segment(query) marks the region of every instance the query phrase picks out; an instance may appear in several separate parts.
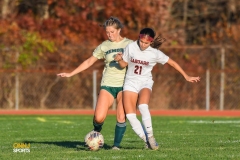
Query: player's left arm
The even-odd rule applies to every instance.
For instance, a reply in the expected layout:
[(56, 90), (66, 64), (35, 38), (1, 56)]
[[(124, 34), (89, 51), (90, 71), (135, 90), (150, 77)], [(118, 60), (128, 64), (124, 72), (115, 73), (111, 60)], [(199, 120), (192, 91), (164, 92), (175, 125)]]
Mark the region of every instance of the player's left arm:
[(170, 58), (168, 58), (170, 59), (166, 62), (182, 74), (185, 79), (189, 82), (196, 82), (200, 81), (200, 77), (192, 77), (186, 74), (184, 70), (179, 66), (179, 64)]

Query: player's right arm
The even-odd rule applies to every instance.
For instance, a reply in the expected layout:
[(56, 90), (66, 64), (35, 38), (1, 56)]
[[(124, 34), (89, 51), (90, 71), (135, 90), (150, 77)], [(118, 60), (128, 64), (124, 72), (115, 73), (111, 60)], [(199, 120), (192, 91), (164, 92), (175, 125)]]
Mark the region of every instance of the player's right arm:
[(125, 68), (128, 64), (128, 63), (124, 61), (122, 57), (122, 53), (118, 53), (115, 57), (114, 60), (115, 58), (115, 62), (116, 60), (121, 68)]
[(82, 63), (75, 69), (71, 72), (69, 73), (61, 73), (57, 74), (57, 76), (64, 77), (70, 77), (83, 71), (87, 69), (95, 63), (98, 59), (96, 57), (92, 56), (91, 57), (87, 59)]

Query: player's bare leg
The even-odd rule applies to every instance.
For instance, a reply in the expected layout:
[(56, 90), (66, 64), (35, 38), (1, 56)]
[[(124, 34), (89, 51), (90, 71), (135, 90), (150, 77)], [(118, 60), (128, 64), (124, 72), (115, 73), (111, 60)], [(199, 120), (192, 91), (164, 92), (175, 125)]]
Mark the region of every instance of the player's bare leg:
[(123, 92), (119, 92), (117, 96), (117, 100), (116, 98), (117, 104), (117, 121), (120, 123), (124, 123), (126, 120), (125, 111), (124, 110), (122, 96), (123, 96)]
[(149, 104), (151, 94), (151, 90), (147, 88), (143, 88), (140, 92), (139, 94), (138, 103), (139, 104)]
[(126, 114), (132, 113), (136, 113), (136, 105), (138, 97), (138, 93), (130, 91), (124, 91), (123, 98), (124, 105), (124, 109)]
[(102, 128), (102, 126), (107, 115), (108, 111), (108, 109), (112, 106), (114, 99), (112, 95), (107, 91), (103, 89), (101, 89), (99, 93), (97, 104), (96, 106), (93, 120), (94, 130), (100, 132)]

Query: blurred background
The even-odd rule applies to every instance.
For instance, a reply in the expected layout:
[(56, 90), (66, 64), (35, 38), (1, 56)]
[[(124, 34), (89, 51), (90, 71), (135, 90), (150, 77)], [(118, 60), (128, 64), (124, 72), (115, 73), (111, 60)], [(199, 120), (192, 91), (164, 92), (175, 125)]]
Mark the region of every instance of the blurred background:
[[(239, 49), (240, 31), (240, 1), (234, 0), (116, 0), (0, 0), (0, 109), (90, 109), (94, 108), (104, 65), (103, 61), (99, 61), (87, 70), (70, 78), (58, 78), (56, 74), (62, 72), (69, 72), (76, 68), (79, 64), (92, 55), (93, 50), (103, 41), (107, 39), (105, 31), (100, 25), (111, 16), (118, 17), (125, 26), (122, 31), (122, 36), (136, 40), (139, 32), (143, 27), (152, 27), (158, 34), (167, 39), (161, 47), (162, 51), (180, 64), (187, 73), (192, 76), (200, 76), (202, 80), (198, 83), (189, 83), (175, 70), (167, 65), (156, 65), (153, 71), (154, 86), (149, 109), (161, 109), (165, 110), (176, 109), (181, 110), (185, 109), (194, 110), (240, 110), (240, 54)], [(115, 110), (115, 105), (111, 108)]]

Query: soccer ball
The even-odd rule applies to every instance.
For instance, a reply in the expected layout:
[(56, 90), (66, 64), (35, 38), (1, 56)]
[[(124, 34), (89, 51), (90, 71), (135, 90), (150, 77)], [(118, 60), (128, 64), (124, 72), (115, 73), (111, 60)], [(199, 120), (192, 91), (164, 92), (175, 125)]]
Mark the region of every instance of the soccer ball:
[(93, 151), (97, 151), (98, 150), (102, 147), (103, 147), (104, 143), (104, 139), (102, 134), (100, 132), (92, 131), (88, 133), (85, 137), (85, 143), (89, 150)]

